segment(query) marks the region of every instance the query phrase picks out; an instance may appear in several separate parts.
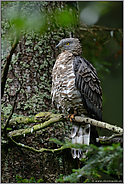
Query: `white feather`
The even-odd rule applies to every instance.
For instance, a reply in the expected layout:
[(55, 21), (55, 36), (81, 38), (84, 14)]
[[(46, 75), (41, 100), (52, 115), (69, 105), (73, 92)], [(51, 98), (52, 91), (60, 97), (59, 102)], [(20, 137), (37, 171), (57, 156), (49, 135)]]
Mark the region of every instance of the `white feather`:
[(79, 127), (80, 126), (74, 125), (72, 126), (71, 137), (74, 138), (75, 137), (78, 131)]
[(90, 140), (90, 136), (88, 135), (84, 135), (84, 144), (89, 145)]
[(73, 158), (75, 159), (77, 157), (76, 153), (76, 149), (71, 149), (71, 153)]
[(83, 129), (84, 128), (80, 127), (78, 132), (77, 139), (77, 143), (83, 144)]

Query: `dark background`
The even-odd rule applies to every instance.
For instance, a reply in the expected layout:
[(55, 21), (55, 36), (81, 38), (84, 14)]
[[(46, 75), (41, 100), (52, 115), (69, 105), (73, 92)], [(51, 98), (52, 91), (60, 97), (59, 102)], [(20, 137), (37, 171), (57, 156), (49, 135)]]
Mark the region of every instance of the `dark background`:
[[(117, 34), (115, 39), (113, 36), (113, 39), (109, 39), (108, 43), (106, 43), (106, 47), (108, 54), (104, 53), (107, 56), (103, 56), (105, 61), (112, 64), (110, 65), (112, 66), (105, 66), (109, 69), (109, 73), (102, 71), (104, 70), (98, 71), (98, 74), (101, 80), (101, 83), (103, 91), (103, 121), (108, 122), (112, 124), (117, 125), (122, 127), (123, 117), (123, 111), (122, 113), (123, 105), (123, 70), (122, 53), (122, 49), (119, 54), (118, 50), (120, 50), (122, 43), (122, 39), (119, 46), (116, 41), (118, 41), (116, 39), (118, 35)], [(123, 2), (121, 1), (111, 1), (107, 2), (107, 1), (98, 2), (92, 1), (94, 2), (79, 2), (79, 6), (80, 12), (87, 8), (91, 7), (91, 8), (98, 16), (98, 20), (95, 22), (90, 22), (96, 25), (103, 26), (111, 28), (123, 28)], [(103, 134), (106, 132), (102, 130)], [(116, 56), (118, 52), (119, 56)], [(99, 62), (99, 59), (98, 61), (96, 57), (97, 62)], [(101, 75), (100, 73), (102, 73), (102, 77)], [(107, 134), (109, 133), (107, 130)], [(92, 60), (89, 61), (92, 62)], [(90, 55), (90, 50), (89, 53)]]

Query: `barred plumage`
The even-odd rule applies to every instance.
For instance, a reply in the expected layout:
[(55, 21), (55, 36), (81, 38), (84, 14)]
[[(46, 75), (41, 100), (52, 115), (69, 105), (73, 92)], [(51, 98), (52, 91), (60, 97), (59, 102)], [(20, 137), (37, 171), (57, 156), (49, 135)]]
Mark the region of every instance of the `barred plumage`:
[[(61, 40), (57, 47), (61, 47), (63, 52), (58, 56), (52, 71), (52, 91), (51, 89), (52, 101), (55, 106), (56, 106), (58, 111), (64, 113), (68, 114), (70, 110), (74, 112), (76, 110), (78, 114), (79, 115), (87, 117), (91, 117), (97, 119), (102, 120), (102, 92), (99, 79), (98, 79), (96, 70), (92, 65), (92, 64), (82, 57), (81, 58), (82, 49), (78, 39), (72, 38), (67, 38), (62, 40)], [(79, 125), (75, 124), (74, 124), (72, 128), (72, 133), (71, 135), (72, 139), (72, 143), (78, 143), (85, 144), (89, 145), (90, 137), (90, 125), (88, 125), (88, 124), (83, 127)], [(91, 142), (97, 144), (96, 141), (96, 137), (98, 137), (98, 133), (96, 132), (95, 128), (91, 127)], [(83, 155), (81, 151), (82, 150), (78, 150), (72, 149), (72, 154), (73, 158), (79, 157), (77, 158), (81, 159)], [(95, 135), (92, 135), (92, 131), (93, 133)]]

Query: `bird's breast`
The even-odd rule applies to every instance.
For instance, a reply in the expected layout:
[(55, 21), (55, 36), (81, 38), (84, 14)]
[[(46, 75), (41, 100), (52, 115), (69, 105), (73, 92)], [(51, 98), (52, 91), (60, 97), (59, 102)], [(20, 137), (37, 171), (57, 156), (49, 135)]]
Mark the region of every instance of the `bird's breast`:
[(73, 54), (72, 54), (68, 52), (62, 52), (58, 57), (53, 68), (52, 77), (52, 88), (51, 92), (52, 96), (52, 102), (57, 105), (57, 109), (60, 113), (60, 111), (63, 113), (68, 113), (71, 108), (78, 109), (78, 113), (81, 114), (82, 114), (83, 111), (85, 111), (81, 98), (81, 96), (80, 92), (76, 89), (75, 84), (75, 76), (73, 66), (73, 62), (74, 58)]

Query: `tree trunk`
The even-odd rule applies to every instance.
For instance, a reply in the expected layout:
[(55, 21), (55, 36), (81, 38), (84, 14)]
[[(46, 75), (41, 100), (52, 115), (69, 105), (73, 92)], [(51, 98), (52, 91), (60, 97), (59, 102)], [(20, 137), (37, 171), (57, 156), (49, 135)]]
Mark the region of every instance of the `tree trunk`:
[[(28, 2), (22, 3), (21, 11), (25, 10), (27, 7), (30, 9), (36, 8), (40, 13), (46, 12), (47, 17), (47, 24), (44, 30), (39, 33), (34, 33), (31, 31), (24, 34), (22, 36), (15, 51), (15, 55), (13, 57), (11, 61), (11, 65), (10, 69), (8, 73), (8, 79), (4, 90), (4, 94), (2, 99), (3, 107), (3, 114), (7, 108), (7, 104), (12, 104), (17, 90), (21, 81), (22, 87), (20, 93), (17, 98), (17, 105), (14, 112), (20, 115), (26, 115), (24, 116), (34, 115), (39, 112), (44, 111), (55, 110), (51, 105), (51, 75), (52, 69), (59, 51), (54, 48), (60, 40), (67, 37), (74, 36), (76, 32), (77, 24), (78, 15), (77, 2), (64, 2), (60, 1), (58, 2)], [(71, 173), (73, 168), (78, 168), (79, 161), (71, 158), (70, 149), (61, 151), (60, 153), (35, 153), (35, 154), (31, 151), (26, 150), (22, 148), (15, 147), (9, 143), (7, 145), (6, 150), (2, 150), (2, 182), (16, 182), (16, 175), (20, 175), (20, 177), (29, 179), (33, 176), (37, 180), (41, 177), (45, 183), (54, 182), (58, 178), (60, 174), (67, 175)], [(58, 140), (65, 141), (66, 137), (69, 141), (71, 126), (70, 122), (59, 122), (45, 129), (24, 137), (19, 138), (15, 138), (16, 141), (23, 144), (30, 145), (35, 148), (54, 148), (58, 145), (49, 142), (50, 138), (57, 138)], [(64, 11), (69, 11), (75, 21), (73, 21), (67, 25), (61, 24), (55, 20), (51, 18), (53, 16)], [(16, 8), (16, 2), (9, 5)], [(18, 129), (20, 125), (16, 125), (13, 129)], [(9, 176), (6, 178), (6, 168)], [(5, 62), (4, 57), (2, 61), (3, 66)], [(75, 13), (71, 14), (72, 13), (71, 9), (74, 9)], [(57, 10), (59, 8), (60, 12)], [(54, 18), (57, 19), (57, 16)], [(12, 169), (14, 166), (14, 170)]]

